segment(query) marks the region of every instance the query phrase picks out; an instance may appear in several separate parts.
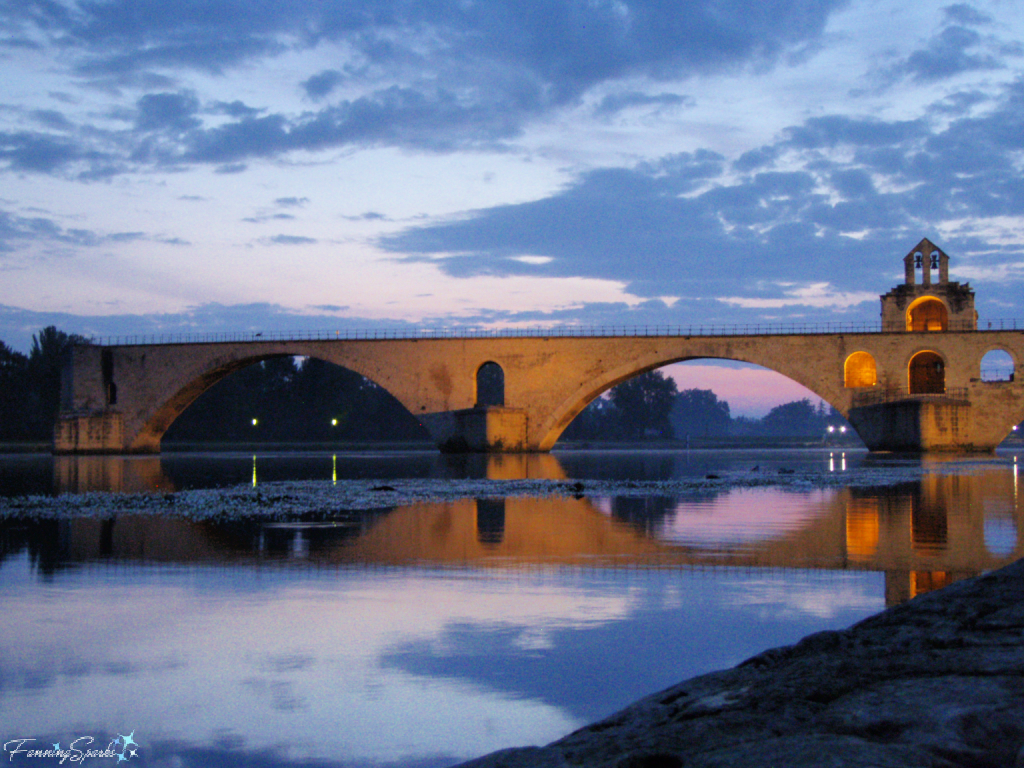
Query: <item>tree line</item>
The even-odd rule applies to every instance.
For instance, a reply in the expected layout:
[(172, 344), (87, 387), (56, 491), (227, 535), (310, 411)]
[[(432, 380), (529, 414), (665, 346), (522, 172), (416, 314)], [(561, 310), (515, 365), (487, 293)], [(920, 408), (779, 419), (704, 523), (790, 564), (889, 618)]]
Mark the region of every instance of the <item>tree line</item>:
[(0, 440), (44, 442), (51, 439), (60, 404), (61, 370), (65, 357), (72, 345), (86, 341), (81, 337), (65, 333), (50, 325), (33, 336), (30, 353), (26, 356), (0, 341)]
[[(430, 440), (417, 419), (385, 390), (357, 373), (316, 359), (285, 356), (266, 360), (231, 374), (201, 395), (171, 426), (164, 437), (164, 442), (403, 441)], [(679, 392), (674, 380), (656, 369), (623, 382), (589, 404), (565, 430), (564, 440), (636, 441), (734, 436), (791, 437), (821, 437), (829, 425), (847, 425), (837, 412), (821, 403), (816, 407), (807, 399), (776, 406), (762, 419), (731, 416), (729, 405), (709, 390), (689, 389)], [(49, 441), (60, 407), (60, 371), (72, 345), (87, 341), (49, 326), (33, 336), (32, 350), (26, 357), (0, 341), (0, 441)]]

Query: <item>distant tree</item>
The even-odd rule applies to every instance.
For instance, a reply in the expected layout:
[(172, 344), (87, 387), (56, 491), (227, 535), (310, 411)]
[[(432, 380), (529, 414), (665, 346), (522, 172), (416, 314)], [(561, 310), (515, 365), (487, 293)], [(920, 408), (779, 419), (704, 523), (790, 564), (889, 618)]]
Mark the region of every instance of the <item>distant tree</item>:
[(670, 419), (676, 437), (683, 438), (688, 435), (695, 436), (721, 436), (729, 434), (732, 420), (728, 403), (719, 400), (712, 390), (688, 389), (678, 394), (672, 407)]
[(560, 439), (567, 440), (609, 440), (616, 439), (618, 426), (616, 418), (617, 414), (607, 397), (601, 396), (591, 401), (573, 420), (564, 431)]
[(755, 436), (761, 434), (761, 420), (745, 416), (737, 416), (732, 418), (730, 426), (730, 434), (734, 436), (743, 436), (741, 437)]
[(618, 413), (619, 425), (619, 433), (627, 439), (638, 439), (648, 436), (671, 438), (673, 433), (669, 417), (678, 392), (675, 381), (658, 370), (653, 370), (642, 374), (620, 384), (611, 390), (609, 397), (612, 405)]
[(762, 420), (762, 429), (764, 434), (772, 436), (803, 436), (816, 435), (822, 433), (822, 423), (814, 407), (809, 399), (804, 399), (783, 404), (772, 408)]
[(28, 357), (11, 349), (0, 340), (0, 440), (17, 440), (31, 437), (30, 420), (30, 408), (28, 366)]
[(28, 359), (28, 374), (30, 381), (29, 424), (33, 439), (47, 439), (51, 437), (60, 406), (62, 368), (68, 359), (73, 346), (87, 341), (84, 337), (59, 331), (55, 326), (48, 326), (33, 336), (32, 345)]

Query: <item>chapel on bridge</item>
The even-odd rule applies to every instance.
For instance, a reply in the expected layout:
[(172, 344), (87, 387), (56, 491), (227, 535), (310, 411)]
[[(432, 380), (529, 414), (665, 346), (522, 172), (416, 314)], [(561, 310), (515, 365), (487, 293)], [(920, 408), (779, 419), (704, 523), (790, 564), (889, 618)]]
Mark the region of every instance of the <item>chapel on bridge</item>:
[[(950, 282), (948, 274), (949, 256), (925, 237), (904, 258), (905, 282), (880, 297), (882, 330), (887, 332), (910, 331), (959, 331), (976, 330), (978, 317), (974, 304), (974, 292), (967, 283)], [(937, 279), (933, 283), (933, 270)]]

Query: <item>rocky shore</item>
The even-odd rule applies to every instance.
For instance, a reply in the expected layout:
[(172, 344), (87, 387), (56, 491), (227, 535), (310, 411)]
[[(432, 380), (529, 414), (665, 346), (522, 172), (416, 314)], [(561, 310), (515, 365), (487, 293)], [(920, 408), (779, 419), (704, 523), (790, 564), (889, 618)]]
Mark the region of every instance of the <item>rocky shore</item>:
[(461, 768), (507, 768), (581, 766), (589, 768), (769, 768), (830, 766), (1024, 768), (1024, 559), (1002, 569), (916, 598), (843, 630), (814, 634), (793, 646), (766, 651), (732, 669), (697, 677), (644, 699), (622, 711), (547, 746), (505, 750), (464, 764)]

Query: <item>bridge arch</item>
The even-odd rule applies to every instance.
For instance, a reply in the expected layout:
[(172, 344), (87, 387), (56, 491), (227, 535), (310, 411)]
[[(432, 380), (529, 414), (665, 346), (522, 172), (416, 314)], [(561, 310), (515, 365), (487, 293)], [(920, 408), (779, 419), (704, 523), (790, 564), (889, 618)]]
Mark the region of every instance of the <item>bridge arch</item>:
[[(182, 376), (170, 382), (162, 399), (158, 397), (152, 412), (144, 418), (140, 429), (133, 442), (137, 446), (159, 446), (161, 440), (174, 423), (205, 394), (226, 379), (245, 370), (269, 361), (300, 357), (307, 358), (306, 366), (311, 361), (323, 363), (367, 380), (396, 400), (412, 419), (416, 418), (405, 404), (372, 378), (353, 366), (340, 363), (325, 355), (310, 354), (308, 350), (241, 355), (232, 359), (222, 359), (214, 361), (200, 372), (184, 372)], [(325, 416), (324, 425), (325, 431), (331, 431), (332, 420)], [(260, 413), (259, 426), (265, 428), (267, 421)], [(256, 427), (257, 419), (252, 418), (252, 425)], [(339, 413), (340, 422), (346, 421)], [(244, 422), (250, 423), (247, 414)], [(338, 427), (338, 420), (332, 423)]]
[(949, 312), (945, 302), (935, 296), (924, 296), (917, 299), (908, 306), (906, 313), (906, 331), (948, 331), (948, 320)]
[(772, 360), (762, 359), (757, 355), (690, 354), (665, 357), (648, 356), (614, 368), (590, 380), (574, 392), (559, 405), (545, 423), (543, 430), (544, 436), (540, 441), (539, 450), (548, 451), (572, 421), (577, 416), (594, 400), (602, 394), (621, 383), (647, 372), (675, 363), (697, 360), (728, 360), (756, 365), (779, 374), (801, 385), (844, 414), (846, 404), (839, 392), (843, 382), (837, 378), (835, 389), (824, 389), (819, 380), (809, 380), (796, 370)]

